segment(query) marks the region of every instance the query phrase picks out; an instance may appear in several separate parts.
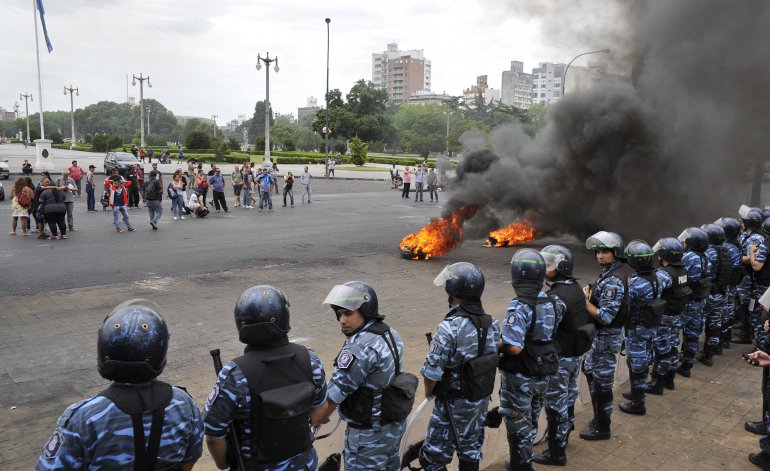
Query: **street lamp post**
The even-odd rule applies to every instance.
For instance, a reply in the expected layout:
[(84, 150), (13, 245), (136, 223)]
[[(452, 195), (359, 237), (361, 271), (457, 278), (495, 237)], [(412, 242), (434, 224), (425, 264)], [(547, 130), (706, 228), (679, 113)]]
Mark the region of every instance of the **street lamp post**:
[(217, 127), (216, 120), (218, 117), (218, 115), (214, 114), (212, 114), (211, 117), (213, 121), (214, 132), (214, 136), (216, 139), (217, 131)]
[(71, 84), (69, 88), (64, 87), (64, 95), (66, 96), (68, 91), (71, 98), (71, 142), (70, 149), (73, 149), (75, 145), (75, 135), (74, 112), (74, 98), (73, 93), (79, 96), (79, 91), (78, 87), (73, 88)]
[(326, 74), (325, 115), (325, 125), (324, 129), (325, 147), (325, 163), (328, 158), (329, 152), (329, 94), (329, 68), (330, 46), (330, 25), (331, 19), (326, 17), (325, 21), (327, 25), (327, 67)]
[(18, 102), (15, 102), (13, 108), (14, 108), (15, 118), (16, 119), (18, 119), (19, 107), (19, 106)]
[(567, 65), (564, 71), (563, 78), (562, 76), (561, 98), (563, 98), (565, 90), (565, 87), (567, 72), (570, 66), (574, 61), (580, 57), (591, 54), (602, 53), (610, 53), (611, 50), (609, 48), (607, 49), (599, 50), (582, 53), (574, 57)]
[(20, 94), (20, 99), (24, 99), (25, 101), (26, 124), (26, 136), (24, 140), (25, 144), (30, 142), (30, 135), (29, 120), (28, 101), (34, 101), (32, 94)]
[(150, 121), (151, 108), (148, 104), (147, 109), (147, 134), (150, 135), (151, 135)]
[(140, 84), (140, 104), (139, 102), (140, 110), (140, 142), (141, 148), (145, 146), (144, 119), (143, 87), (145, 81), (147, 81), (149, 89), (152, 87), (149, 76), (145, 77), (140, 72), (140, 76), (133, 75), (132, 85), (136, 87), (136, 81), (139, 80)]
[(276, 73), (279, 72), (278, 60), (277, 55), (274, 59), (269, 58), (269, 51), (263, 59), (258, 53), (258, 60), (256, 66), (256, 70), (261, 70), (261, 63), (264, 62), (266, 66), (266, 90), (265, 113), (265, 156), (268, 160), (270, 157), (270, 124), (269, 120), (270, 114), (269, 87), (269, 75), (270, 65), (275, 61), (275, 65), (274, 69)]

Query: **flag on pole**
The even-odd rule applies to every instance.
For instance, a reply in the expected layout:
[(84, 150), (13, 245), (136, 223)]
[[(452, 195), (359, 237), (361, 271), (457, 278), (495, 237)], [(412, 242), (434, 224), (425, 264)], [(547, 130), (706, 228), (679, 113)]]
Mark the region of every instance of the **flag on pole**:
[(37, 0), (37, 7), (39, 12), (45, 39), (47, 44), (47, 46), (49, 53), (52, 52), (53, 48), (48, 34), (45, 19), (45, 13), (43, 5), (42, 0)]

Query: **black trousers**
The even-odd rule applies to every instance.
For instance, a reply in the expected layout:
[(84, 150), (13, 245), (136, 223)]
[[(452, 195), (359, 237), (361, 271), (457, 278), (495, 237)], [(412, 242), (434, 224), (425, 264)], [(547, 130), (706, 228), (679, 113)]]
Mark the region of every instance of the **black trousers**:
[[(65, 222), (65, 213), (46, 213), (45, 216), (45, 221), (48, 223), (50, 231), (53, 236), (57, 236), (59, 231), (62, 235), (66, 235), (67, 229)], [(57, 233), (57, 225), (59, 230)]]
[(409, 197), (411, 183), (405, 183), (403, 184), (402, 197), (407, 198)]
[(225, 193), (214, 190), (213, 193), (213, 200), (216, 210), (220, 210), (220, 206), (224, 211), (228, 211), (228, 209), (225, 197)]

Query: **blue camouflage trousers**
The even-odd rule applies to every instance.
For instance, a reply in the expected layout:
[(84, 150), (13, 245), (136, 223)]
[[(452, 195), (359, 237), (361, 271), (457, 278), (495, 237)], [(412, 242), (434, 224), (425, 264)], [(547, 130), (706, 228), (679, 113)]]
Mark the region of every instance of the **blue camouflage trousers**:
[(707, 298), (704, 309), (705, 315), (705, 327), (706, 337), (704, 345), (704, 351), (713, 353), (720, 345), (722, 329), (722, 321), (726, 304), (726, 295), (717, 293), (713, 293)]
[(517, 449), (522, 464), (531, 463), (533, 456), (532, 437), (537, 426), (538, 417), (544, 403), (549, 377), (532, 377), (519, 373), (513, 373), (503, 372), (500, 393), (500, 406), (499, 411), (504, 417), (509, 443), (514, 443)]
[[(593, 398), (604, 397), (612, 391), (617, 363), (617, 355), (620, 351), (623, 338), (623, 328), (614, 328), (604, 327), (599, 329), (590, 349), (586, 355), (583, 368), (587, 378), (594, 378), (590, 386)], [(611, 417), (613, 406), (612, 401), (599, 403), (607, 418)]]
[[(664, 347), (668, 342), (663, 340), (657, 333), (657, 327), (648, 327), (641, 325), (631, 325), (626, 332), (626, 343), (627, 361), (630, 373), (631, 383), (631, 388), (644, 391), (647, 388), (646, 383), (650, 362), (649, 350), (657, 351)], [(655, 340), (659, 341), (660, 345), (655, 345)]]
[(723, 336), (727, 337), (732, 331), (732, 327), (735, 317), (735, 312), (737, 308), (736, 298), (737, 294), (736, 287), (730, 286), (725, 297), (725, 304), (722, 313), (722, 317), (721, 328)]
[(676, 369), (678, 360), (678, 347), (679, 343), (678, 326), (679, 316), (662, 315), (661, 325), (656, 328), (653, 340), (654, 362), (654, 371), (657, 375), (664, 376), (669, 372)]
[(396, 471), (400, 470), (399, 446), (405, 427), (406, 421), (394, 422), (382, 425), (378, 422), (373, 423), (371, 429), (358, 429), (348, 426), (345, 433), (344, 459), (346, 471), (375, 469), (379, 470)]
[(436, 399), (421, 452), (420, 462), (426, 464), (425, 469), (429, 471), (442, 469), (451, 462), (454, 452), (457, 451), (458, 458), (468, 461), (481, 461), (481, 448), (484, 438), (484, 422), (489, 402), (489, 398), (478, 401), (471, 401), (460, 399), (449, 400), (452, 415), (457, 432), (460, 450), (456, 450), (456, 444), (449, 419), (449, 411), (444, 400)]
[(567, 441), (571, 426), (574, 426), (568, 412), (569, 407), (574, 405), (578, 396), (578, 390), (577, 383), (579, 372), (580, 360), (580, 356), (575, 357), (559, 357), (559, 368), (556, 374), (549, 376), (545, 399), (545, 404), (546, 408), (554, 412), (557, 418), (556, 441), (558, 447), (563, 448), (567, 446)]
[(683, 345), (683, 366), (688, 368), (693, 366), (696, 353), (698, 349), (699, 337), (703, 330), (703, 312), (705, 304), (705, 300), (693, 300), (686, 305), (682, 315)]

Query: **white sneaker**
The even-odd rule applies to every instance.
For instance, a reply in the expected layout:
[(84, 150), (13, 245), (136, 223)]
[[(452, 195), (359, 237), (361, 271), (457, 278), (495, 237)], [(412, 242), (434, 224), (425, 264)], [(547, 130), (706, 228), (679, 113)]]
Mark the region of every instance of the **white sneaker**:
[(180, 219), (184, 220), (186, 218), (184, 216), (180, 216)]
[(173, 219), (176, 220), (179, 218), (175, 216), (174, 215)]

